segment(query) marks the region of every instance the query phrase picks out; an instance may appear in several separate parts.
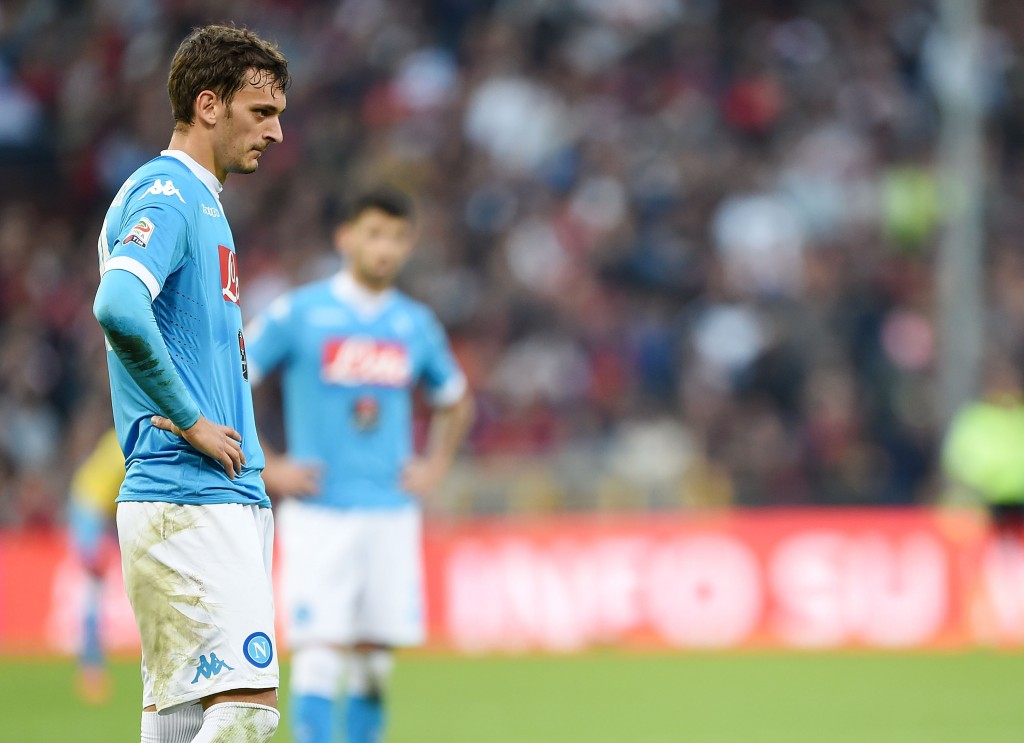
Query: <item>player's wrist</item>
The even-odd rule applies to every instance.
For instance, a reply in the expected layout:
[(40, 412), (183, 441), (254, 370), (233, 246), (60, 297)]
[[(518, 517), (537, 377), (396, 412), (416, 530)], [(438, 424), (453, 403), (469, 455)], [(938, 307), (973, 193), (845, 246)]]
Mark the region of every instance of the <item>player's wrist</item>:
[(191, 431), (204, 419), (200, 412), (194, 418), (186, 419), (191, 421), (183, 425), (183, 424), (175, 422), (179, 429), (185, 434)]

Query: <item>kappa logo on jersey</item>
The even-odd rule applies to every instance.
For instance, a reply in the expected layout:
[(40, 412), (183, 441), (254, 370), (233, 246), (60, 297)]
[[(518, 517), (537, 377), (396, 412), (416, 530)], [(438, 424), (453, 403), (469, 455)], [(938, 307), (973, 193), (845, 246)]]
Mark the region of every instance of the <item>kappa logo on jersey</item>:
[(196, 684), (201, 676), (208, 680), (214, 676), (218, 675), (222, 670), (235, 670), (231, 666), (217, 657), (216, 653), (210, 653), (209, 661), (205, 655), (201, 655), (199, 664), (197, 668), (196, 675), (191, 683)]
[(411, 380), (411, 364), (406, 347), (400, 343), (380, 341), (367, 337), (354, 337), (330, 339), (323, 348), (321, 376), (325, 382), (344, 385), (375, 385), (391, 387), (405, 387)]
[(268, 635), (263, 632), (254, 632), (246, 638), (243, 644), (243, 652), (246, 659), (253, 665), (259, 668), (265, 668), (270, 665), (273, 658), (273, 648), (272, 643)]
[(123, 239), (124, 244), (132, 243), (136, 244), (145, 249), (154, 230), (154, 224), (147, 218), (143, 217), (134, 225), (127, 236)]
[(222, 295), (225, 300), (237, 304), (239, 303), (239, 281), (237, 259), (236, 254), (227, 247), (222, 245), (217, 246), (219, 250), (222, 286)]
[(160, 179), (156, 179), (151, 187), (140, 196), (140, 200), (147, 195), (153, 195), (176, 196), (183, 204), (186, 203), (179, 190), (174, 185), (172, 180), (168, 179), (166, 182)]

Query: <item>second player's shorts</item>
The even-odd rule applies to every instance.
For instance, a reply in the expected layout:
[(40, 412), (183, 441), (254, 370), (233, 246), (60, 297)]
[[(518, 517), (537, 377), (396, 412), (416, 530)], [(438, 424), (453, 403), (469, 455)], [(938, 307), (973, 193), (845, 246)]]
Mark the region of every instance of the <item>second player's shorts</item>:
[(183, 505), (160, 502), (121, 502), (116, 515), (124, 581), (142, 639), (143, 706), (155, 705), (160, 711), (230, 689), (277, 689), (279, 680), (271, 574), (274, 528), (271, 509), (239, 504)]
[(421, 532), (423, 519), (417, 508), (345, 510), (311, 504), (292, 498), (276, 508), (282, 560), (282, 576), (289, 645), (296, 647), (312, 644), (350, 645), (361, 641), (392, 646), (413, 646), (423, 642), (425, 631), (424, 623)]

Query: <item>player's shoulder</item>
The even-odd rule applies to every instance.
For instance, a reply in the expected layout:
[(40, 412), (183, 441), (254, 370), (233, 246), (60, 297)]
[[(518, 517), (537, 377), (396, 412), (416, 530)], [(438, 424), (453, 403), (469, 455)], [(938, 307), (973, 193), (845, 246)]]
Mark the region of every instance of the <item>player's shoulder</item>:
[(419, 325), (433, 325), (440, 324), (433, 309), (425, 303), (396, 288), (393, 295), (392, 311), (405, 315), (411, 320)]
[(298, 313), (304, 313), (315, 307), (323, 305), (331, 301), (328, 281), (319, 280), (295, 287), (282, 294), (269, 303), (266, 311), (272, 318), (279, 319)]
[(202, 184), (186, 165), (176, 158), (161, 155), (152, 159), (138, 168), (125, 182), (114, 199), (114, 207), (122, 204), (133, 211), (136, 206), (153, 204), (170, 206), (184, 212), (197, 208), (200, 197), (199, 189), (204, 188)]
[(320, 279), (297, 286), (288, 293), (294, 307), (304, 309), (331, 304), (335, 301), (331, 286), (330, 279)]

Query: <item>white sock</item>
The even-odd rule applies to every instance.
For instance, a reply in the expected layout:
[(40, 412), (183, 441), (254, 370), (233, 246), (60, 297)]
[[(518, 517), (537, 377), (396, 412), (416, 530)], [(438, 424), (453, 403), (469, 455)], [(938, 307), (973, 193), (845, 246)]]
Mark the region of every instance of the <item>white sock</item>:
[(203, 711), (201, 705), (197, 703), (181, 707), (169, 713), (161, 714), (154, 711), (146, 711), (142, 712), (141, 735), (141, 743), (191, 743), (203, 724)]
[(277, 729), (281, 713), (272, 707), (255, 703), (237, 702), (225, 702), (212, 705), (204, 712), (202, 727), (191, 743), (267, 743)]
[(376, 649), (368, 651), (352, 651), (350, 657), (350, 666), (347, 682), (347, 689), (349, 693), (358, 696), (367, 696), (372, 695), (383, 696), (388, 684), (394, 664), (394, 656), (392, 651), (387, 649)]
[(344, 654), (341, 650), (325, 646), (311, 646), (296, 648), (292, 654), (290, 687), (293, 694), (310, 695), (333, 700), (338, 694), (341, 679), (344, 674)]

